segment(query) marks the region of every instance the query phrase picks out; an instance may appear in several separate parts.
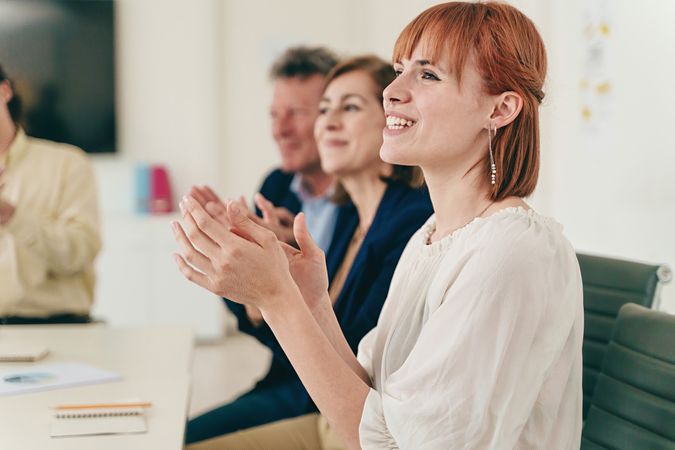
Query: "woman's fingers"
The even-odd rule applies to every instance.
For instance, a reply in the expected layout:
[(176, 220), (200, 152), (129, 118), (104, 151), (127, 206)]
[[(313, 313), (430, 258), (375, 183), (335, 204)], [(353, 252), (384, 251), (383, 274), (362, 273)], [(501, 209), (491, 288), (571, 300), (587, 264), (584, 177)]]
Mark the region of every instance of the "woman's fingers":
[(199, 204), (203, 206), (207, 204), (208, 203), (208, 199), (207, 198), (202, 191), (202, 189), (196, 186), (192, 186), (190, 190), (189, 195), (195, 199)]
[(302, 252), (294, 247), (284, 242), (279, 242), (281, 246), (282, 249), (286, 255), (289, 260), (290, 260), (296, 256), (302, 254)]
[(243, 232), (245, 238), (250, 241), (257, 244), (261, 247), (265, 248), (272, 244), (278, 242), (275, 234), (269, 230), (253, 222), (246, 212), (242, 211), (242, 207), (236, 202), (230, 202), (227, 206), (228, 217), (233, 228), (232, 232), (235, 232), (241, 236), (240, 232)]
[(248, 216), (252, 221), (258, 225), (268, 228), (268, 227), (264, 219), (254, 214), (255, 213), (248, 212)]
[(204, 274), (199, 272), (192, 267), (185, 261), (183, 257), (177, 254), (174, 254), (174, 259), (179, 269), (185, 278), (194, 283), (206, 289), (211, 291), (211, 286), (208, 277)]
[(224, 226), (229, 228), (230, 226), (229, 220), (227, 216), (226, 208), (223, 204), (211, 201), (206, 204), (205, 208), (208, 214), (214, 218), (220, 223)]
[(265, 222), (263, 218), (257, 216), (255, 212), (250, 210), (245, 198), (242, 194), (236, 202), (241, 206), (243, 211), (245, 211), (249, 218), (255, 223), (259, 225), (265, 226)]
[(210, 269), (211, 265), (210, 259), (194, 248), (194, 247), (178, 222), (172, 222), (172, 226), (175, 238), (181, 250), (181, 252), (185, 260), (192, 266), (198, 269), (202, 272), (206, 272)]
[(213, 216), (214, 215), (219, 215), (225, 213), (226, 213), (226, 209), (225, 205), (221, 204), (222, 203), (211, 201), (210, 201), (206, 204), (205, 208), (208, 213)]
[[(220, 223), (215, 219), (194, 199), (187, 195), (181, 203), (181, 209), (186, 220), (185, 223), (187, 234), (191, 241), (196, 244), (208, 255), (218, 250), (209, 245), (209, 249), (201, 247), (204, 237), (208, 238), (213, 244), (223, 248), (230, 238), (227, 228)], [(195, 238), (200, 240), (199, 242), (192, 238), (194, 233)]]
[(184, 230), (186, 235), (190, 242), (204, 254), (210, 257), (217, 255), (220, 250), (220, 245), (216, 242), (207, 234), (202, 230), (194, 217), (189, 211), (185, 210), (183, 214), (184, 223), (182, 227)]
[(209, 186), (205, 185), (203, 186), (202, 187), (202, 191), (204, 195), (207, 199), (208, 201), (212, 201), (224, 205), (222, 201), (218, 196)]
[(293, 225), (293, 229), (295, 240), (303, 254), (307, 255), (309, 257), (313, 257), (322, 253), (322, 251), (315, 242), (308, 230), (304, 213), (299, 213), (295, 218)]

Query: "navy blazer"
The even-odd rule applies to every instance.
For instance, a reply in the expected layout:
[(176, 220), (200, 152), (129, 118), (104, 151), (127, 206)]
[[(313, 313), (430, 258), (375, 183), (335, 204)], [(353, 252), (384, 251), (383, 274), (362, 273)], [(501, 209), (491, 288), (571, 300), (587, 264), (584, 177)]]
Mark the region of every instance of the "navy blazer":
[[(426, 187), (419, 189), (413, 189), (399, 182), (389, 182), (372, 223), (354, 260), (334, 307), (338, 321), (349, 344), (355, 354), (359, 343), (363, 336), (375, 326), (389, 289), (390, 282), (399, 259), (410, 238), (425, 222), (433, 211)], [(355, 214), (339, 217), (336, 228), (340, 228), (341, 233), (336, 235), (327, 255), (328, 274), (334, 274), (341, 264), (359, 222), (355, 207), (350, 204)]]
[[(413, 189), (399, 182), (389, 182), (369, 230), (364, 239), (351, 267), (334, 307), (337, 319), (350, 346), (355, 353), (359, 342), (367, 332), (375, 326), (388, 292), (390, 282), (401, 254), (412, 234), (419, 229), (433, 212), (427, 188)], [(274, 389), (275, 395), (285, 397), (290, 401), (304, 403), (304, 412), (313, 412), (316, 408), (278, 342), (265, 324), (255, 327), (250, 324), (242, 306), (238, 305), (241, 313), (237, 314), (241, 330), (254, 336), (271, 349), (273, 354), (270, 371), (253, 389)], [(359, 222), (357, 211), (352, 202), (339, 207), (335, 235), (326, 256), (329, 280), (333, 278), (343, 259)], [(228, 307), (232, 308), (232, 302), (228, 301)]]
[[(269, 174), (265, 179), (259, 191), (261, 194), (277, 207), (284, 207), (294, 214), (300, 213), (302, 205), (296, 194), (290, 189), (291, 183), (295, 175), (294, 173), (283, 173), (280, 169), (276, 169)], [(258, 216), (262, 217), (262, 212), (256, 207), (256, 212)]]

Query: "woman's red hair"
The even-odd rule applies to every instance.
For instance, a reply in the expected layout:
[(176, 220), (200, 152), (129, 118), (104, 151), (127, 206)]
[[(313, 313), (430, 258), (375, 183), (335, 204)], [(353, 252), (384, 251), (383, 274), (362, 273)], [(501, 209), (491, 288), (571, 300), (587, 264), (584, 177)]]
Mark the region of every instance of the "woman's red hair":
[[(490, 95), (497, 95), (507, 91), (517, 92), (523, 98), (523, 107), (516, 119), (509, 124), (499, 129), (493, 143), (494, 158), (497, 169), (496, 185), (491, 186), (490, 198), (497, 201), (510, 196), (526, 197), (533, 192), (537, 182), (539, 169), (539, 125), (538, 108), (544, 96), (542, 89), (547, 65), (544, 44), (532, 21), (514, 7), (505, 4), (492, 2), (478, 3), (450, 2), (431, 7), (414, 19), (401, 33), (394, 48), (393, 61), (409, 59), (417, 46), (421, 45), (426, 58), (433, 62), (438, 62), (443, 54), (447, 54), (452, 65), (451, 69), (460, 84), (462, 72), (471, 52), (474, 52), (477, 68), (483, 80), (485, 91)], [(486, 180), (489, 180), (490, 166), (489, 159), (486, 154), (484, 166)]]

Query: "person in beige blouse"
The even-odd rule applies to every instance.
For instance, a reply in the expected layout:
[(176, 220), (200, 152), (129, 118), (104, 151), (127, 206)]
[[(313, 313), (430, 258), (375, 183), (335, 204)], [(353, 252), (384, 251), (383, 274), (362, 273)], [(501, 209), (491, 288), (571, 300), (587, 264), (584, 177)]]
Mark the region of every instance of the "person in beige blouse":
[(79, 323), (89, 321), (89, 313), (93, 302), (95, 278), (93, 264), (101, 246), (96, 189), (93, 170), (84, 152), (75, 146), (29, 137), (18, 124), (21, 112), (20, 101), (2, 67), (0, 67), (0, 324), (61, 323)]
[[(295, 236), (301, 250), (290, 259), (273, 234), (250, 221), (235, 203), (228, 204), (229, 227), (222, 226), (189, 197), (183, 200), (184, 225), (194, 245), (186, 248), (189, 259), (201, 251), (210, 263), (197, 272), (178, 255), (177, 262), (186, 278), (218, 294), (259, 308), (319, 409), (349, 449), (579, 449), (582, 420), (582, 378), (583, 298), (580, 273), (575, 253), (556, 222), (535, 212), (524, 200), (536, 187), (539, 164), (539, 110), (546, 71), (546, 51), (536, 27), (524, 14), (506, 3), (489, 2), (449, 2), (426, 9), (401, 32), (392, 54), (397, 77), (383, 92), (386, 123), (380, 155), (388, 163), (421, 166), (436, 213), (412, 236), (399, 261), (377, 325), (361, 340), (356, 357), (345, 341), (332, 310), (319, 250), (309, 237), (301, 215), (295, 221)], [(327, 441), (302, 424), (287, 422), (275, 429), (275, 449), (327, 448)], [(242, 449), (265, 449), (258, 436), (251, 435)], [(300, 438), (312, 440), (299, 446)]]

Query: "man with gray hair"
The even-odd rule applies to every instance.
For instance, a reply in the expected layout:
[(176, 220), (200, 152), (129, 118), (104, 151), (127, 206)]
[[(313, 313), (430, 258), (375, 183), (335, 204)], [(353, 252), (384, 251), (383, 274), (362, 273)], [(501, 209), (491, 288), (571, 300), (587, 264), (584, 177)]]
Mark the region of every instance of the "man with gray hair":
[[(293, 244), (292, 218), (299, 212), (304, 212), (311, 235), (324, 251), (328, 250), (334, 235), (338, 209), (331, 199), (333, 193), (334, 179), (322, 170), (317, 145), (314, 138), (314, 123), (319, 113), (318, 105), (323, 92), (325, 75), (337, 64), (337, 58), (325, 48), (296, 47), (288, 49), (273, 65), (271, 71), (274, 89), (270, 112), (273, 136), (281, 155), (281, 166), (266, 177), (256, 198), (256, 214), (265, 218), (264, 225), (272, 229), (280, 240)], [(255, 337), (272, 350), (273, 356), (269, 372), (254, 388), (234, 401), (191, 420), (186, 429), (186, 443), (192, 443), (239, 430), (316, 411), (314, 403), (298, 402), (297, 398), (304, 398), (305, 389), (277, 341), (257, 310), (226, 300), (227, 306), (237, 317), (240, 330)], [(202, 204), (219, 200), (209, 188), (192, 188), (191, 195)]]

